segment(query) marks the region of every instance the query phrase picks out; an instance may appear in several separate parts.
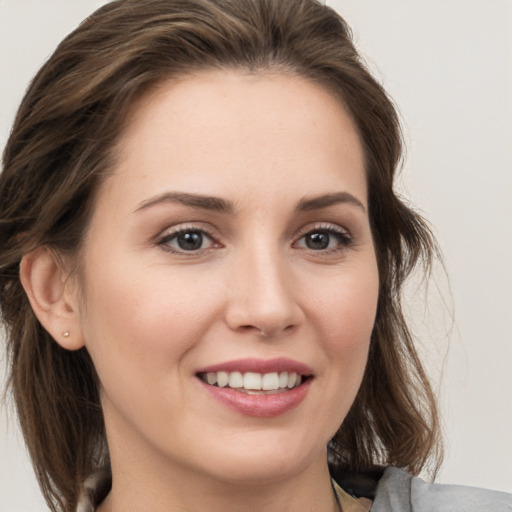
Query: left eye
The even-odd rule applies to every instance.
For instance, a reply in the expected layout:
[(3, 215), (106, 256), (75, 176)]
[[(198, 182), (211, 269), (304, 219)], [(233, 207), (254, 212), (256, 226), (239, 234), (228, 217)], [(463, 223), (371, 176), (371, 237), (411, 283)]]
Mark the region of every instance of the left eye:
[(318, 229), (309, 232), (304, 235), (298, 240), (297, 245), (298, 247), (305, 248), (315, 251), (323, 251), (348, 246), (351, 241), (350, 237), (346, 234), (332, 229)]
[(201, 230), (184, 230), (167, 235), (162, 238), (159, 243), (176, 252), (189, 252), (198, 251), (212, 247), (214, 243), (211, 237)]

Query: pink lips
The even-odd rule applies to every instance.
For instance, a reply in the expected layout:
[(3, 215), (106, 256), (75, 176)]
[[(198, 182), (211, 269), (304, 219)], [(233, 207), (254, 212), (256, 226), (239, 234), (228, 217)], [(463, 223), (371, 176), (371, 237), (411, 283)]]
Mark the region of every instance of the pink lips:
[(253, 358), (234, 360), (213, 365), (199, 369), (196, 373), (202, 373), (223, 371), (228, 372), (240, 371), (242, 373), (249, 372), (266, 373), (287, 371), (288, 372), (294, 372), (303, 375), (312, 375), (313, 371), (310, 367), (302, 363), (286, 358), (278, 358), (270, 360), (257, 359)]
[[(222, 404), (243, 415), (264, 418), (274, 417), (286, 413), (299, 405), (305, 399), (313, 378), (309, 378), (296, 388), (286, 390), (275, 394), (249, 394), (227, 387), (223, 388), (210, 385), (198, 378), (198, 381), (211, 396)], [(221, 371), (230, 372), (238, 371), (242, 373), (251, 372), (264, 373), (281, 372), (294, 372), (306, 376), (312, 376), (312, 370), (309, 366), (287, 358), (280, 358), (271, 360), (251, 359), (241, 359), (213, 365), (200, 369), (197, 373), (217, 372)]]

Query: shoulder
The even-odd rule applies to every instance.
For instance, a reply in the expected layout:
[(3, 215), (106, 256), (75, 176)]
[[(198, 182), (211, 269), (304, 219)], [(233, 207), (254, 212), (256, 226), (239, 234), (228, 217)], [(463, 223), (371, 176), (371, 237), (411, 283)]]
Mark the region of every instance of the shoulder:
[(512, 512), (512, 494), (471, 487), (428, 483), (417, 477), (413, 477), (404, 471), (396, 468), (387, 468), (378, 484), (374, 501), (371, 512), (479, 512), (483, 511), (496, 512)]

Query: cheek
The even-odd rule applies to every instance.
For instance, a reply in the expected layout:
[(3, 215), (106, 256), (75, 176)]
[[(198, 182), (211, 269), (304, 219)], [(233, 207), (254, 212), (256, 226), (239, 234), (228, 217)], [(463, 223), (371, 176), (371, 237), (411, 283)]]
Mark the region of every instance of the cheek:
[(379, 287), (376, 265), (369, 265), (356, 271), (344, 273), (330, 285), (328, 292), (318, 296), (315, 306), (317, 321), (324, 326), (326, 338), (329, 342), (331, 351), (340, 355), (366, 350), (375, 321)]
[[(174, 275), (166, 268), (149, 266), (137, 275), (119, 267), (103, 277), (90, 282), (87, 297), (88, 310), (84, 320), (86, 343), (101, 383), (103, 411), (113, 432), (128, 424), (138, 429), (151, 432), (158, 438), (164, 435), (159, 429), (163, 425), (168, 427), (173, 418), (190, 412), (189, 382), (194, 368), (193, 364), (195, 351), (206, 331), (214, 320), (216, 300), (208, 294), (201, 293), (201, 280)], [(144, 418), (152, 418), (149, 426)]]
[(318, 327), (326, 364), (330, 370), (325, 388), (331, 400), (340, 406), (334, 409), (336, 429), (347, 413), (356, 395), (365, 371), (371, 335), (374, 325), (376, 313), (379, 287), (376, 265), (367, 265), (359, 271), (340, 273), (340, 277), (334, 281), (326, 293), (318, 294), (314, 306), (315, 322)]
[(323, 280), (323, 285), (317, 287), (315, 293), (310, 293), (308, 315), (312, 319), (317, 341), (315, 353), (321, 362), (319, 366), (322, 370), (317, 379), (319, 394), (312, 416), (319, 422), (319, 427), (325, 435), (320, 438), (326, 442), (336, 433), (349, 411), (359, 390), (366, 366), (370, 339), (375, 320), (379, 285), (376, 264), (369, 264), (360, 269), (355, 267), (340, 269), (330, 280)]
[(159, 370), (164, 370), (181, 363), (211, 323), (215, 313), (216, 298), (206, 293), (198, 276), (176, 275), (162, 266), (146, 267), (143, 272), (135, 273), (133, 264), (131, 271), (118, 265), (89, 281), (87, 296), (88, 309), (83, 324), (87, 347), (96, 363), (101, 377), (101, 367), (109, 365), (104, 373), (125, 367), (127, 371), (150, 376)]

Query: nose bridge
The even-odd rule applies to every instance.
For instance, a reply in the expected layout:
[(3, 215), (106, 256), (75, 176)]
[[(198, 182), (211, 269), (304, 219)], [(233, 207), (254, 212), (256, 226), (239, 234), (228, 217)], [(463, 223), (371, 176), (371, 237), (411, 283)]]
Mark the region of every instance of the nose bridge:
[(228, 324), (233, 328), (239, 330), (256, 330), (266, 335), (273, 335), (300, 324), (301, 311), (294, 292), (292, 274), (290, 264), (286, 257), (276, 244), (265, 244), (261, 239), (247, 245), (246, 250), (240, 251), (236, 258), (236, 270), (233, 275), (233, 280), (227, 316)]

